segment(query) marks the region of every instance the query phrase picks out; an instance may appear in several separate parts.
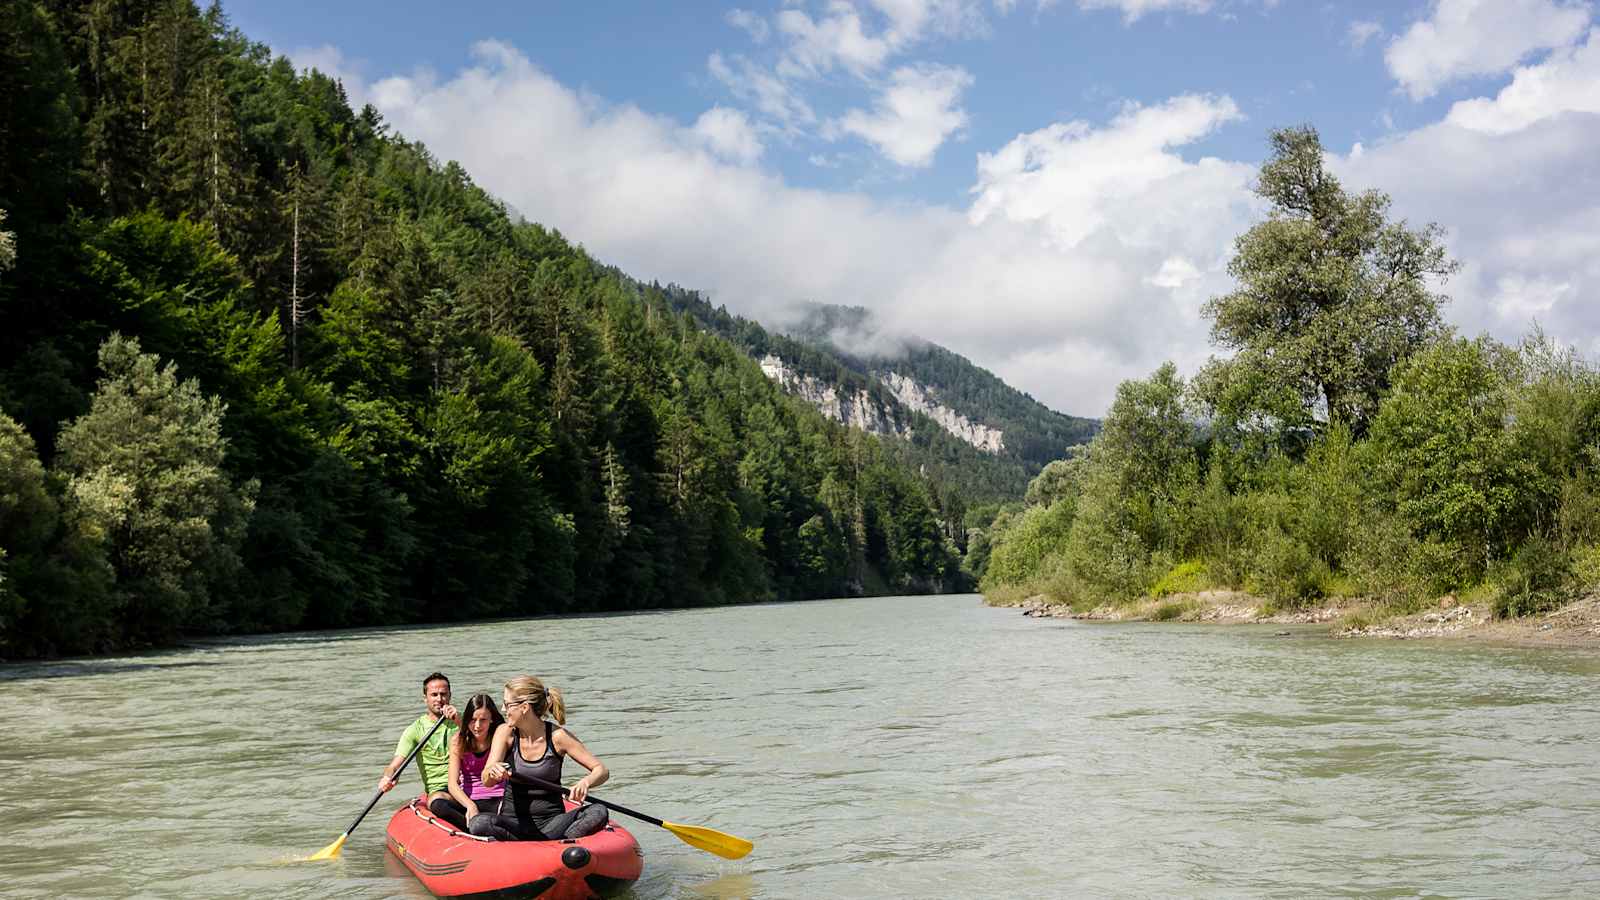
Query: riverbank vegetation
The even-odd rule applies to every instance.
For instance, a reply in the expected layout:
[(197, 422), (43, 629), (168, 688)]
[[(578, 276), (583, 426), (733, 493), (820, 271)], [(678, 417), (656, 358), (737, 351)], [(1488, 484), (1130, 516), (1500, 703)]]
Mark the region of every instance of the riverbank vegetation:
[(618, 275), (555, 231), (513, 216), (460, 169), (388, 130), (374, 109), (352, 110), (336, 80), (295, 69), (228, 26), (218, 6), (200, 12), (190, 0), (26, 0), (0, 5), (0, 445), (0, 658), (158, 645), (183, 635), (835, 596), (866, 590), (927, 591), (966, 586), (937, 484), (775, 388), (743, 352), (674, 310), (659, 290)]
[[(1418, 228), (1390, 216), (1388, 198), (1378, 192), (1350, 193), (1328, 170), (1314, 129), (1277, 130), (1256, 189), (1271, 211), (1237, 241), (1230, 268), (1238, 287), (1205, 305), (1215, 345), (1230, 352), (1186, 380), (1170, 363), (1143, 380), (1123, 382), (1099, 436), (1048, 466), (1030, 485), (1025, 503), (1001, 509), (968, 553), (990, 602), (1011, 603), (1038, 597), (1084, 610), (1220, 589), (1244, 591), (1265, 601), (1268, 613), (1310, 605), (1332, 597), (1361, 597), (1367, 621), (1414, 613), (1447, 594), (1479, 600), (1497, 617), (1525, 616), (1558, 607), (1600, 585), (1600, 370), (1537, 331), (1515, 345), (1457, 334), (1443, 323), (1441, 287), (1458, 265), (1445, 254), (1438, 225)], [(1187, 610), (1174, 604), (1162, 616), (1181, 617)]]

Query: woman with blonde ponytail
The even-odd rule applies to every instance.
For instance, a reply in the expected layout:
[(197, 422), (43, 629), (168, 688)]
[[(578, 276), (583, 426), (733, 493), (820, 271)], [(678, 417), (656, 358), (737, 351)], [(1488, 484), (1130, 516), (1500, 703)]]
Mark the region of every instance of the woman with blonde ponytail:
[[(472, 834), (502, 840), (556, 840), (582, 837), (599, 831), (608, 821), (608, 810), (599, 804), (584, 804), (588, 791), (609, 779), (609, 769), (574, 735), (564, 728), (566, 712), (561, 692), (530, 675), (522, 675), (505, 683), (502, 707), (506, 721), (497, 728), (481, 778), (487, 787), (503, 783), (508, 786), (497, 807), (483, 808), (468, 824)], [(560, 784), (563, 759), (569, 757), (589, 771), (569, 788), (568, 797), (580, 806), (566, 812), (559, 792), (509, 780), (513, 773)]]

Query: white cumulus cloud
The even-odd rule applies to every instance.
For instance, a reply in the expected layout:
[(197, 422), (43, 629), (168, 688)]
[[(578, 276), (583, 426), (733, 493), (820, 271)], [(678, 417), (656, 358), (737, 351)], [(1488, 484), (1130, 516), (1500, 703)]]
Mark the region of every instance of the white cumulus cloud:
[[(1019, 136), (994, 153), (980, 153), (978, 159), (979, 178), (971, 214), (977, 224), (995, 215), (1021, 222), (1042, 222), (1063, 246), (1073, 246), (1115, 221), (1124, 232), (1148, 230), (1139, 221), (1145, 211), (1129, 209), (1128, 196), (1144, 194), (1155, 188), (1174, 188), (1174, 203), (1185, 203), (1190, 196), (1178, 182), (1206, 177), (1227, 166), (1213, 159), (1189, 164), (1173, 150), (1208, 135), (1223, 124), (1242, 118), (1236, 103), (1229, 97), (1185, 95), (1154, 107), (1127, 106), (1107, 128), (1098, 128), (1083, 120), (1061, 123)], [(1151, 226), (1171, 218), (1158, 213)], [(1203, 195), (1217, 200), (1215, 191), (1202, 191)]]
[[(1074, 120), (1046, 125), (976, 154), (970, 204), (958, 206), (877, 200), (860, 192), (799, 188), (765, 167), (736, 119), (714, 109), (692, 124), (587, 96), (557, 81), (506, 44), (476, 46), (471, 65), (446, 77), (396, 76), (368, 85), (346, 82), (356, 103), (370, 98), (399, 133), (425, 143), (439, 159), (460, 161), (475, 179), (533, 220), (557, 227), (602, 259), (638, 276), (701, 288), (735, 312), (768, 321), (798, 300), (864, 305), (894, 330), (921, 335), (956, 350), (1059, 409), (1089, 415), (1103, 414), (1120, 379), (1145, 376), (1166, 358), (1193, 373), (1212, 351), (1200, 306), (1231, 287), (1226, 268), (1234, 239), (1263, 215), (1250, 188), (1260, 161), (1195, 157), (1193, 145), (1244, 116), (1226, 96), (1187, 95), (1144, 106), (1128, 105), (1108, 121)], [(1592, 106), (1593, 40), (1523, 69), (1499, 95), (1455, 105), (1447, 119), (1328, 158), (1349, 190), (1376, 188), (1393, 195), (1395, 215), (1414, 223), (1439, 221), (1463, 270), (1449, 282), (1447, 318), (1466, 332), (1516, 339), (1536, 320), (1554, 337), (1600, 352), (1600, 120)]]
[[(445, 79), (396, 75), (367, 90), (397, 132), (426, 144), (438, 158), (459, 160), (474, 179), (532, 219), (559, 228), (598, 257), (640, 277), (699, 287), (737, 313), (768, 319), (800, 299), (866, 305), (893, 330), (921, 335), (963, 353), (1060, 409), (1090, 415), (1102, 413), (1121, 379), (1146, 375), (1169, 356), (1190, 369), (1204, 360), (1208, 344), (1198, 305), (1227, 283), (1223, 269), (1230, 240), (1251, 218), (1250, 164), (1182, 159), (1177, 150), (1239, 114), (1227, 98), (1185, 98), (1124, 113), (1103, 126), (1081, 123), (1020, 138), (1033, 148), (1025, 166), (1008, 171), (1005, 150), (983, 164), (971, 208), (877, 201), (863, 194), (802, 189), (755, 165), (736, 163), (709, 148), (701, 130), (624, 104), (606, 106), (560, 83), (504, 43), (486, 42), (475, 47), (473, 64)], [(1015, 190), (1025, 178), (1060, 199), (1056, 209), (1035, 209)], [(1077, 177), (1099, 186), (1097, 196), (1074, 195), (1061, 186)], [(1095, 217), (1086, 227), (1066, 227), (1082, 213)]]
[(972, 83), (972, 77), (965, 70), (955, 67), (926, 66), (896, 68), (871, 112), (855, 109), (849, 111), (836, 123), (839, 131), (861, 137), (898, 165), (921, 168), (930, 164), (938, 147), (967, 123), (967, 115), (959, 105), (961, 93)]
[(1461, 78), (1505, 72), (1535, 51), (1566, 45), (1582, 35), (1591, 18), (1588, 6), (1550, 0), (1437, 0), (1428, 18), (1418, 21), (1388, 45), (1385, 55), (1388, 70), (1414, 100), (1427, 99), (1447, 83)]
[(815, 122), (817, 117), (808, 102), (786, 82), (745, 57), (735, 56), (731, 61), (719, 53), (713, 53), (708, 59), (707, 66), (712, 75), (726, 86), (735, 97), (751, 103), (781, 130), (790, 131)]
[(810, 76), (828, 72), (837, 65), (857, 75), (863, 75), (879, 68), (894, 49), (883, 35), (868, 35), (868, 27), (855, 7), (845, 0), (834, 0), (823, 15), (815, 19), (802, 9), (788, 8), (778, 12), (776, 19), (777, 29), (790, 40), (788, 51), (778, 67), (779, 74), (787, 77)]
[(1507, 341), (1523, 335), (1536, 319), (1551, 336), (1594, 352), (1600, 329), (1600, 219), (1600, 194), (1583, 187), (1600, 184), (1600, 114), (1575, 113), (1548, 117), (1518, 131), (1495, 132), (1472, 130), (1446, 120), (1369, 148), (1358, 158), (1334, 158), (1333, 163), (1350, 188), (1381, 188), (1394, 198), (1394, 213), (1413, 222), (1436, 221), (1447, 227), (1447, 244), (1464, 269), (1444, 287), (1452, 300), (1445, 317), (1467, 334), (1487, 332)]
[(754, 163), (762, 155), (763, 146), (748, 118), (743, 112), (716, 105), (702, 114), (692, 128), (693, 133), (708, 147), (723, 158), (745, 164)]
[(1498, 134), (1519, 130), (1548, 117), (1566, 112), (1600, 113), (1600, 29), (1591, 30), (1585, 43), (1555, 51), (1541, 64), (1517, 68), (1511, 84), (1502, 89), (1495, 98), (1475, 98), (1454, 103), (1447, 120), (1464, 128)]

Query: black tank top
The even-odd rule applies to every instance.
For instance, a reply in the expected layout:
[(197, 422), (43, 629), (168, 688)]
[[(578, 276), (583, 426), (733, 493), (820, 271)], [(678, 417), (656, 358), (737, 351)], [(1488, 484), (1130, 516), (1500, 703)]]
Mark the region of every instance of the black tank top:
[[(512, 730), (512, 746), (511, 765), (513, 772), (557, 784), (561, 783), (562, 755), (553, 748), (553, 724), (547, 719), (544, 723), (546, 744), (543, 756), (531, 763), (520, 753), (520, 736), (514, 727)], [(508, 782), (516, 816), (520, 820), (542, 821), (565, 811), (560, 792)]]

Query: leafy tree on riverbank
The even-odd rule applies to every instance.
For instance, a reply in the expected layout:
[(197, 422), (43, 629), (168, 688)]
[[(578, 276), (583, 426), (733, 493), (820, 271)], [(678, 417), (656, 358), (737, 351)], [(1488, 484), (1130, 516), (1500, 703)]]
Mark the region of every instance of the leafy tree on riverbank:
[(1311, 128), (1289, 128), (1271, 133), (1272, 155), (1262, 168), (1255, 192), (1270, 204), (1269, 217), (1238, 238), (1229, 268), (1239, 287), (1206, 303), (1214, 344), (1236, 352), (1226, 360), (1214, 360), (1203, 375), (1201, 393), (1214, 413), (1229, 426), (1254, 422), (1285, 431), (1342, 423), (1358, 437), (1366, 432), (1395, 365), (1440, 335), (1442, 296), (1431, 291), (1428, 279), (1448, 276), (1458, 265), (1446, 257), (1439, 225), (1413, 229), (1388, 218), (1389, 197), (1374, 190), (1351, 196), (1325, 167), (1319, 137)]
[(1315, 131), (1301, 128), (1275, 132), (1258, 191), (1274, 205), (1267, 219), (1240, 237), (1231, 267), (1240, 287), (1207, 303), (1216, 341), (1236, 355), (1210, 363), (1187, 391), (1169, 363), (1148, 379), (1124, 382), (1111, 412), (1070, 481), (1048, 467), (1029, 489), (1028, 508), (996, 518), (982, 589), (1001, 601), (1039, 594), (1084, 606), (1209, 586), (1245, 589), (1287, 606), (1331, 594), (1364, 594), (1403, 612), (1445, 592), (1475, 591), (1491, 596), (1498, 614), (1537, 612), (1600, 583), (1600, 371), (1537, 333), (1519, 346), (1456, 337), (1443, 328), (1430, 281), (1456, 270), (1441, 248), (1437, 225), (1415, 230), (1387, 218), (1388, 198), (1373, 191), (1351, 197), (1325, 170)]
[(223, 466), (227, 442), (222, 433), (223, 403), (203, 395), (196, 380), (179, 380), (175, 366), (141, 350), (137, 341), (114, 334), (100, 349), (101, 380), (92, 398), (90, 411), (64, 428), (58, 442), (57, 470), (64, 477), (68, 516), (82, 531), (99, 537), (116, 578), (112, 599), (120, 623), (135, 639), (160, 640), (201, 624), (218, 608), (212, 591), (234, 585), (241, 573), (238, 551), (254, 501), (255, 483), (235, 485)]

